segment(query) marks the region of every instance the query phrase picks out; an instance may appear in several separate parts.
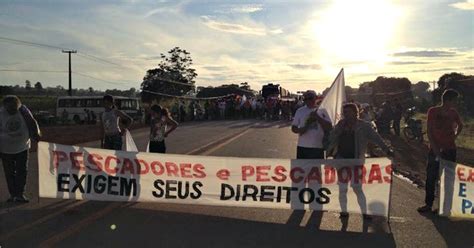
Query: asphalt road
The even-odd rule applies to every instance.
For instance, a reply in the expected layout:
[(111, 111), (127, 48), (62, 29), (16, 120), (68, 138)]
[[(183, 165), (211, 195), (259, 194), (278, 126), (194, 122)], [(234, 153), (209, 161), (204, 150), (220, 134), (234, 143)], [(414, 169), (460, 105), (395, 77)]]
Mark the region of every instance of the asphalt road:
[[(365, 221), (360, 215), (352, 214), (346, 219), (340, 219), (338, 213), (331, 212), (299, 211), (252, 208), (222, 207), (153, 203), (122, 203), (42, 199), (38, 199), (38, 167), (36, 154), (32, 153), (30, 158), (27, 194), (32, 199), (28, 204), (4, 203), (8, 197), (2, 169), (0, 172), (0, 247), (168, 247), (354, 247), (474, 247), (474, 221), (456, 220), (439, 217), (433, 214), (421, 215), (415, 209), (423, 203), (424, 191), (406, 181), (395, 178), (393, 184), (390, 224), (383, 217)], [(285, 158), (295, 158), (296, 136), (290, 132), (288, 122), (228, 121), (213, 121), (215, 122), (186, 123), (178, 128), (167, 140), (168, 153), (242, 157)], [(147, 143), (147, 130), (142, 129), (132, 132), (140, 150), (144, 150)], [(80, 145), (92, 147), (98, 147), (98, 141)]]

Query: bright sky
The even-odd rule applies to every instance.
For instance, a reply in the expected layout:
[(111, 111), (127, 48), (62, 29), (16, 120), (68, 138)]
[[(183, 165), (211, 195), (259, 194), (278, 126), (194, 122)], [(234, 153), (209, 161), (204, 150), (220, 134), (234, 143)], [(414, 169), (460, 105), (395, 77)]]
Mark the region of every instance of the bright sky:
[(401, 1), (379, 0), (336, 0), (236, 1), (124, 0), (120, 1), (108, 0), (0, 0), (0, 81), (1, 85), (24, 85), (26, 78), (34, 83), (40, 80), (44, 87), (61, 85), (67, 89), (68, 75), (64, 71), (68, 70), (67, 56), (59, 50), (20, 45), (2, 38), (8, 38), (72, 49), (117, 64), (113, 65), (97, 59), (78, 54), (73, 56), (73, 87), (102, 89), (115, 88), (121, 89), (138, 88), (147, 70), (155, 67), (159, 62), (159, 55), (176, 46), (186, 49), (191, 53), (198, 76), (196, 80), (197, 86), (215, 86), (246, 81), (258, 91), (264, 83), (275, 82), (292, 91), (311, 89), (321, 91), (330, 85), (342, 66), (345, 71), (346, 85), (357, 87), (361, 82), (374, 80), (377, 76), (406, 77), (414, 83), (421, 81), (434, 81), (444, 74), (453, 71), (474, 75), (474, 0), (405, 0)]

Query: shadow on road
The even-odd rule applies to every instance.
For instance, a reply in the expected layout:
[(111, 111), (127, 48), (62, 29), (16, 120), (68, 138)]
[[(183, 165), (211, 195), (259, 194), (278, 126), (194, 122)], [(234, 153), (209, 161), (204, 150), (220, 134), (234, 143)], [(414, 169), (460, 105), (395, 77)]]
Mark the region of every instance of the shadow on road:
[[(422, 216), (432, 221), (438, 232), (442, 236), (446, 243), (448, 247), (472, 247), (474, 244), (474, 221), (457, 219), (452, 219), (445, 217), (438, 216), (437, 214), (431, 213), (422, 214)], [(464, 238), (460, 239), (460, 233), (465, 233)]]
[[(89, 246), (124, 247), (317, 247), (368, 247), (394, 247), (395, 243), (392, 234), (386, 233), (361, 233), (319, 230), (311, 228), (303, 228), (285, 224), (266, 223), (229, 218), (172, 212), (137, 209), (122, 209), (123, 213), (117, 213), (99, 221), (57, 245), (62, 246), (82, 247), (85, 245)], [(116, 218), (122, 215), (134, 216), (133, 220), (129, 218)], [(115, 230), (109, 229), (112, 224), (116, 226)]]

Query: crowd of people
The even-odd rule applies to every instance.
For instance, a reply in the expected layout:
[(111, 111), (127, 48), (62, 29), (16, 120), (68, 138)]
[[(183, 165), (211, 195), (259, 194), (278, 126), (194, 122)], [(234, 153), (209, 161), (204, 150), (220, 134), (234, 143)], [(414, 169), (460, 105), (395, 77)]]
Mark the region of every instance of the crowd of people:
[[(275, 98), (268, 101), (254, 98), (241, 98), (231, 97), (214, 101), (207, 101), (202, 110), (203, 119), (248, 118), (252, 117), (285, 118), (292, 119), (291, 131), (298, 134), (297, 159), (326, 159), (330, 157), (337, 159), (365, 159), (370, 142), (378, 146), (390, 157), (393, 157), (393, 151), (380, 136), (390, 131), (390, 125), (394, 128), (395, 134), (399, 135), (401, 118), (403, 110), (399, 104), (384, 103), (378, 111), (369, 105), (348, 102), (344, 105), (342, 118), (334, 126), (324, 111), (318, 109), (321, 100), (313, 90), (304, 93), (302, 98), (286, 102), (279, 101)], [(25, 192), (29, 149), (35, 150), (41, 135), (39, 127), (32, 114), (17, 96), (4, 96), (3, 106), (0, 110), (0, 154), (10, 195), (9, 202), (28, 202)], [(446, 90), (442, 96), (442, 105), (430, 108), (428, 112), (427, 131), (430, 147), (427, 164), (426, 195), (425, 205), (417, 210), (421, 212), (431, 211), (439, 168), (440, 159), (456, 162), (456, 139), (462, 131), (463, 125), (455, 106), (460, 93), (453, 90)], [(123, 146), (123, 136), (134, 120), (125, 113), (115, 107), (113, 96), (107, 95), (103, 97), (104, 111), (100, 116), (101, 136), (101, 149), (121, 150)], [(150, 107), (151, 115), (148, 152), (166, 153), (165, 138), (178, 127), (177, 119), (181, 121), (186, 114), (184, 105), (177, 104), (170, 112), (157, 104)], [(200, 113), (200, 106), (192, 105), (192, 114)], [(341, 217), (348, 215), (342, 210)]]
[(181, 122), (192, 120), (227, 120), (246, 119), (253, 118), (271, 120), (291, 120), (297, 109), (303, 105), (301, 98), (293, 98), (281, 99), (277, 97), (260, 98), (235, 95), (231, 95), (223, 98), (201, 101), (191, 101), (187, 103), (184, 101), (177, 101), (171, 108), (171, 115), (177, 120)]

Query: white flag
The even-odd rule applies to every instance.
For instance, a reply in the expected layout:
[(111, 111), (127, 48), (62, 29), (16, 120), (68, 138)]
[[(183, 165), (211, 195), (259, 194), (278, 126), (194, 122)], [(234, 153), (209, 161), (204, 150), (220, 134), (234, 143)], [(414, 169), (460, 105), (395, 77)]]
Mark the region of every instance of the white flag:
[(125, 142), (125, 151), (134, 152), (138, 152), (138, 149), (131, 135), (131, 134), (128, 129), (126, 129)]
[(318, 111), (319, 115), (327, 120), (331, 121), (334, 126), (340, 120), (342, 116), (342, 104), (346, 101), (345, 88), (344, 72), (343, 67), (331, 86), (320, 105)]

